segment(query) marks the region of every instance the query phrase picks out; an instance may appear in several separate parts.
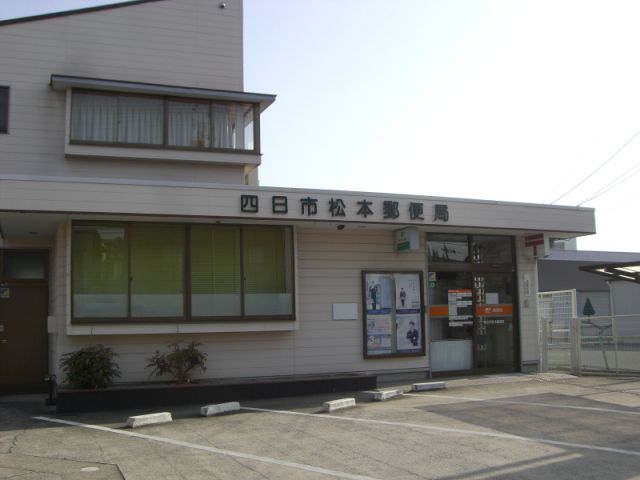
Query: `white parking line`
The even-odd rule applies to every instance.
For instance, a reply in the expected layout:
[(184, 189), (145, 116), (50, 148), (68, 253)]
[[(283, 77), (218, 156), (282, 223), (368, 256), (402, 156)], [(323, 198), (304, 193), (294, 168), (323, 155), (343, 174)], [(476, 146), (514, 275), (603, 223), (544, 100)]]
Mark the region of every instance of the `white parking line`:
[(36, 420), (84, 428), (133, 437), (207, 452), (222, 455), (281, 466), (335, 477), (348, 480), (379, 480), (372, 477), (347, 473), (324, 468), (266, 457), (258, 456), (246, 453), (233, 451), (195, 444), (152, 435), (143, 434), (126, 430), (121, 430), (95, 425), (47, 417), (32, 417)]
[(545, 444), (556, 446), (618, 454), (640, 457), (640, 451), (636, 451), (568, 442), (539, 438), (492, 432), (433, 426), (421, 424), (378, 420), (363, 418), (330, 415), (267, 409), (248, 407), (242, 407), (241, 410), (280, 414), (312, 417), (321, 419), (351, 422), (366, 423), (398, 427), (419, 429), (465, 435), (490, 437), (502, 439)]
[(626, 415), (640, 415), (640, 411), (627, 411), (614, 409), (610, 409), (598, 407), (586, 407), (532, 402), (527, 402), (511, 400), (503, 400), (499, 398), (493, 399), (470, 398), (470, 397), (453, 396), (437, 394), (430, 394), (426, 395), (422, 394), (403, 393), (404, 396), (420, 397), (425, 398), (435, 398), (452, 399), (473, 402), (483, 402), (503, 404), (510, 404), (532, 406), (538, 406), (547, 408), (570, 409), (586, 411), (593, 411)]

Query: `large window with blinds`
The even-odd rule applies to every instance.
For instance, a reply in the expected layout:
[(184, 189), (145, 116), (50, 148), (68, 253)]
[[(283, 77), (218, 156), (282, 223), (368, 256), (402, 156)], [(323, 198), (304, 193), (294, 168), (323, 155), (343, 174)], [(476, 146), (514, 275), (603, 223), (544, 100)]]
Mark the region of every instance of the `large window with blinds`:
[(125, 223), (77, 223), (72, 226), (72, 301), (74, 322), (123, 322), (247, 320), (260, 319), (294, 319), (292, 232), (290, 227)]
[(191, 231), (190, 245), (191, 281), (191, 312), (194, 317), (236, 316), (242, 315), (241, 262), (240, 228), (232, 226), (192, 226)]
[(291, 303), (292, 279), (290, 274), (291, 268), (291, 237), (288, 230), (268, 227), (245, 227), (243, 241), (244, 287), (245, 311), (248, 315), (269, 314), (291, 314)]

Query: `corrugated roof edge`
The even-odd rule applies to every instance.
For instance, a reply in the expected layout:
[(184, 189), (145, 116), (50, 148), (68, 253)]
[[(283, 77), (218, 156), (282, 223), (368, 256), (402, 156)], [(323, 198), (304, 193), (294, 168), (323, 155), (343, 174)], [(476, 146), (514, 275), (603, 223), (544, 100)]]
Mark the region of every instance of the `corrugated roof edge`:
[(147, 3), (157, 2), (165, 0), (131, 0), (133, 1), (122, 2), (110, 4), (71, 10), (38, 15), (5, 20), (0, 20), (0, 27), (6, 25), (22, 23), (59, 17), (75, 15), (111, 9), (121, 8), (131, 6)]

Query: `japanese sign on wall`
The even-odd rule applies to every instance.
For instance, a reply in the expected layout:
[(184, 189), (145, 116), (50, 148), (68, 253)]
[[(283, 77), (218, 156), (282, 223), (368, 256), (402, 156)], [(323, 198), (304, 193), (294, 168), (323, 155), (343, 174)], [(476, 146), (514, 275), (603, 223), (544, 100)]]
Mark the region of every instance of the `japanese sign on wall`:
[(449, 207), (445, 204), (427, 204), (421, 201), (400, 200), (372, 198), (350, 199), (333, 196), (327, 199), (323, 199), (307, 196), (271, 195), (268, 200), (255, 194), (241, 194), (239, 200), (240, 212), (244, 214), (257, 214), (266, 212), (273, 215), (296, 217), (324, 217), (335, 220), (381, 219), (385, 221), (438, 222), (449, 222)]
[(423, 311), (422, 272), (363, 272), (365, 333), (364, 331), (365, 345), (364, 352), (365, 358), (384, 356), (419, 355), (424, 355), (425, 349)]

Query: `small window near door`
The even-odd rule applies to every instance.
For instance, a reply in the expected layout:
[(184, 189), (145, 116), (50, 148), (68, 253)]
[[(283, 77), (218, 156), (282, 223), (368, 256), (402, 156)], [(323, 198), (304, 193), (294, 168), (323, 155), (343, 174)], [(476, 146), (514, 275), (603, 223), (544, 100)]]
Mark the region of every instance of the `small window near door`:
[(510, 237), (500, 236), (472, 236), (472, 255), (473, 263), (489, 264), (512, 264), (513, 260), (512, 241)]
[(469, 263), (469, 252), (468, 237), (464, 235), (436, 234), (430, 234), (427, 241), (428, 259), (430, 263)]
[(43, 252), (5, 252), (2, 256), (2, 278), (14, 280), (44, 280), (46, 275), (46, 261), (47, 255)]
[(0, 87), (0, 133), (8, 133), (9, 101), (9, 87)]

